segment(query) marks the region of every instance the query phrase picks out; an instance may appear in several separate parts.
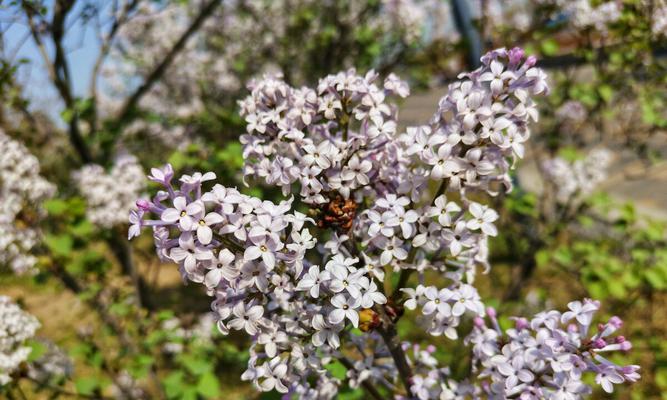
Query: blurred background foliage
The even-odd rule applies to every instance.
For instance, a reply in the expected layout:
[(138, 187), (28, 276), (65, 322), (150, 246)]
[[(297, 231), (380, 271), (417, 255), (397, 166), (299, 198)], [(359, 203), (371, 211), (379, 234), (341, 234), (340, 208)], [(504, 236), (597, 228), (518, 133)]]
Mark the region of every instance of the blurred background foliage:
[[(177, 173), (214, 170), (220, 182), (251, 194), (279, 199), (280, 193), (242, 184), (242, 148), (237, 139), (247, 124), (238, 114), (238, 102), (247, 95), (245, 83), (262, 74), (282, 74), (291, 85), (316, 85), (320, 77), (348, 68), (397, 74), (411, 83), (412, 92), (433, 100), (427, 107), (405, 103), (404, 120), (424, 122), (436, 108), (436, 102), (459, 72), (474, 67), (483, 49), (520, 46), (536, 56), (549, 75), (552, 92), (540, 105), (540, 119), (510, 195), (499, 195), (494, 206), (501, 212), (499, 236), (492, 243), (492, 272), (482, 277), (482, 294), (505, 315), (529, 315), (544, 307), (561, 307), (570, 298), (592, 297), (602, 301), (606, 314), (626, 316), (624, 330), (635, 346), (627, 361), (642, 366), (642, 381), (613, 395), (624, 399), (667, 398), (667, 260), (665, 204), (651, 207), (626, 201), (641, 198), (641, 190), (624, 197), (604, 192), (630, 179), (638, 179), (664, 167), (667, 121), (667, 4), (660, 0), (496, 1), (367, 0), (363, 1), (269, 0), (148, 1), (16, 0), (0, 2), (2, 42), (0, 66), (0, 127), (7, 136), (22, 143), (40, 161), (41, 175), (58, 187), (53, 197), (39, 204), (26, 203), (11, 225), (38, 228), (41, 240), (27, 252), (36, 257), (33, 274), (15, 275), (8, 260), (1, 268), (0, 293), (13, 297), (42, 321), (39, 335), (66, 353), (73, 367), (39, 378), (19, 370), (12, 385), (0, 387), (0, 395), (12, 398), (148, 398), (181, 399), (253, 398), (259, 395), (237, 380), (247, 360), (243, 338), (232, 336), (223, 340), (216, 332), (204, 297), (194, 288), (183, 286), (174, 267), (159, 264), (153, 254), (150, 236), (128, 245), (125, 223), (99, 224), (89, 213), (91, 200), (75, 175), (85, 165), (98, 164), (102, 174), (110, 174), (121, 156), (130, 154), (144, 170), (170, 161)], [(557, 158), (578, 174), (583, 165), (606, 178), (586, 179), (566, 192), (543, 165)], [(612, 155), (608, 166), (586, 163), (591, 150), (603, 147)], [(45, 341), (33, 341), (30, 362), (36, 362), (50, 353)], [(408, 319), (400, 325), (402, 337), (420, 339)], [(444, 360), (466, 360), (444, 345), (437, 353)], [(363, 398), (360, 392), (350, 391), (340, 398)], [(643, 187), (644, 193), (665, 188)], [(93, 49), (83, 57), (80, 48)]]

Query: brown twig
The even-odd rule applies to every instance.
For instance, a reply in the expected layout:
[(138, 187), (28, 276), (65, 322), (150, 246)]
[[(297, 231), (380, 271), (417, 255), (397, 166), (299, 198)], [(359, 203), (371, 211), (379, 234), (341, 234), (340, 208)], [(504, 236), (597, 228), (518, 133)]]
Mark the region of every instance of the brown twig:
[(376, 307), (382, 319), (382, 324), (377, 330), (381, 336), (391, 355), (396, 367), (401, 381), (406, 391), (406, 398), (412, 398), (411, 391), (412, 371), (407, 361), (407, 359), (396, 331), (396, 325), (386, 313), (383, 307)]
[(100, 51), (92, 69), (91, 78), (89, 85), (90, 96), (95, 106), (93, 108), (93, 114), (91, 120), (92, 131), (94, 132), (98, 129), (97, 122), (97, 112), (96, 108), (98, 95), (97, 90), (97, 81), (100, 69), (110, 50), (116, 35), (121, 27), (129, 18), (130, 13), (136, 8), (140, 1), (141, 0), (132, 0), (126, 2), (120, 13), (114, 20), (112, 25), (105, 37), (101, 38), (101, 42)]

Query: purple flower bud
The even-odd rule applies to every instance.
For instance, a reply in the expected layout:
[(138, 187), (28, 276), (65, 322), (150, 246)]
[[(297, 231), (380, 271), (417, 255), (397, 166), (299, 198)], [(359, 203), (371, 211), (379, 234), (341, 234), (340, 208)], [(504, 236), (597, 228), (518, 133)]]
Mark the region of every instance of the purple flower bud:
[(537, 61), (536, 57), (531, 55), (530, 57), (529, 55), (524, 64), (524, 65), (529, 68), (533, 67), (536, 63)]
[(516, 318), (515, 321), (515, 328), (518, 330), (522, 330), (528, 328), (530, 324), (529, 323), (527, 319), (523, 318)]
[(621, 335), (621, 336), (616, 337), (615, 340), (616, 343), (622, 343), (626, 341), (625, 337)]
[(617, 329), (619, 329), (622, 327), (623, 323), (623, 321), (617, 316), (612, 316), (609, 320), (609, 322), (608, 323), (613, 326)]
[(594, 340), (592, 344), (593, 348), (600, 349), (604, 348), (607, 344), (605, 340), (601, 338), (597, 338), (599, 339)]
[(436, 346), (432, 345), (428, 345), (430, 346), (427, 346), (426, 351), (430, 353), (434, 353), (436, 350)]
[(151, 204), (148, 200), (144, 199), (138, 199), (136, 202), (136, 206), (143, 211), (148, 212), (150, 211)]
[(511, 49), (508, 54), (510, 66), (512, 67), (516, 67), (518, 65), (525, 55), (525, 53), (523, 49), (518, 47), (514, 47), (516, 48)]
[(487, 314), (490, 318), (495, 319), (497, 315), (496, 310), (492, 307), (488, 307), (487, 306), (486, 311)]
[(483, 318), (479, 317), (475, 317), (474, 320), (474, 325), (478, 328), (482, 329), (485, 325)]
[(632, 347), (632, 345), (630, 341), (625, 341), (621, 343), (620, 342), (620, 347), (621, 351), (629, 351)]

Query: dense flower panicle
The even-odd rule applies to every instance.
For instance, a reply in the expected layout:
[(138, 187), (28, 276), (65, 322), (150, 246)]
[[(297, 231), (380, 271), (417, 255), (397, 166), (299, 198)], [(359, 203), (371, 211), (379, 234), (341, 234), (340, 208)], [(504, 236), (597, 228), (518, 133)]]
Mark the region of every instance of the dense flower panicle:
[(36, 359), (30, 362), (28, 366), (28, 376), (35, 381), (46, 383), (52, 380), (67, 377), (71, 377), (74, 371), (74, 366), (73, 361), (64, 350), (52, 342), (42, 339), (40, 341), (46, 350)]
[(12, 379), (11, 375), (20, 365), (26, 361), (32, 349), (26, 346), (25, 342), (33, 337), (36, 331), (41, 326), (35, 317), (25, 312), (9, 298), (5, 296), (0, 296), (0, 386), (9, 383)]
[[(398, 318), (403, 308), (413, 310), (420, 306), (420, 318), (429, 334), (456, 340), (461, 319), (483, 317), (484, 306), (473, 284), (477, 265), (487, 267), (487, 238), (498, 233), (494, 223), (499, 218), (497, 211), (468, 197), (474, 191), (493, 195), (511, 188), (509, 173), (516, 159), (523, 157), (523, 143), (529, 138), (529, 122), (538, 118), (532, 97), (548, 92), (543, 73), (534, 67), (535, 60), (518, 49), (500, 49), (483, 56), (481, 69), (461, 75), (441, 100), (437, 112), (428, 124), (397, 132), (397, 106), (386, 101), (393, 96), (407, 97), (410, 88), (393, 74), (381, 82), (373, 71), (361, 77), (353, 69), (321, 79), (317, 88), (292, 88), (278, 77), (269, 75), (248, 85), (252, 94), (240, 104), (248, 132), (242, 138), (245, 176), (280, 188), (288, 199), (276, 204), (215, 183), (214, 172), (187, 174), (175, 181), (173, 167), (153, 168), (149, 178), (163, 187), (151, 201), (139, 200), (130, 215), (130, 238), (139, 235), (142, 227), (152, 227), (158, 257), (178, 264), (184, 280), (203, 284), (211, 297), (218, 328), (224, 335), (234, 330), (245, 331), (252, 339), (248, 367), (241, 377), (263, 391), (275, 390), (305, 398), (334, 398), (341, 383), (324, 366), (358, 351), (362, 359), (349, 361), (348, 381), (354, 388), (368, 380), (394, 390), (399, 375), (392, 352), (378, 331)], [(416, 351), (407, 362), (414, 368), (413, 393), (420, 398), (477, 396), (483, 390), (470, 382), (454, 382), (445, 367), (439, 369), (428, 351)], [(402, 290), (408, 298), (401, 306), (384, 294), (386, 274), (415, 269), (423, 283), (426, 270), (440, 271), (451, 283), (446, 287), (420, 285)], [(433, 199), (428, 197), (429, 187), (440, 186)], [(310, 208), (308, 215), (295, 210), (302, 205)]]
[(589, 373), (595, 374), (595, 381), (606, 393), (613, 393), (614, 385), (626, 382), (635, 382), (639, 377), (637, 365), (618, 366), (609, 360), (607, 354), (631, 349), (631, 342), (616, 333), (623, 326), (620, 318), (612, 317), (605, 323), (593, 325), (593, 319), (600, 305), (597, 301), (587, 299), (568, 303), (568, 311), (561, 313), (555, 310), (541, 312), (530, 320), (515, 317), (515, 327), (504, 331), (500, 330), (494, 309), (488, 309), (487, 316), (492, 326), (488, 327), (483, 318), (477, 318), (472, 332), (465, 340), (472, 345), (475, 368), (479, 368), (479, 377), (487, 383), (482, 385), (489, 399), (503, 399), (515, 396), (528, 399), (577, 399), (591, 392), (591, 387), (582, 381), (582, 375)]
[(556, 190), (556, 198), (559, 203), (568, 204), (593, 192), (599, 184), (603, 182), (607, 176), (607, 171), (612, 160), (612, 155), (609, 150), (602, 148), (598, 148), (590, 151), (584, 158), (569, 162), (559, 156), (545, 161), (542, 166), (544, 173)]
[(102, 166), (94, 164), (87, 165), (74, 173), (74, 177), (78, 185), (80, 191), (87, 201), (87, 216), (90, 221), (99, 226), (107, 228), (127, 222), (125, 218), (120, 218), (128, 208), (132, 208), (137, 198), (145, 189), (145, 173), (135, 156), (129, 155), (121, 155), (115, 161), (108, 174)]
[(40, 168), (38, 159), (29, 152), (22, 144), (8, 136), (0, 130), (0, 200), (0, 256), (0, 265), (6, 265), (17, 274), (35, 272), (36, 257), (30, 251), (39, 243), (41, 234), (35, 225), (43, 215), (41, 203), (55, 194), (55, 186), (39, 175)]

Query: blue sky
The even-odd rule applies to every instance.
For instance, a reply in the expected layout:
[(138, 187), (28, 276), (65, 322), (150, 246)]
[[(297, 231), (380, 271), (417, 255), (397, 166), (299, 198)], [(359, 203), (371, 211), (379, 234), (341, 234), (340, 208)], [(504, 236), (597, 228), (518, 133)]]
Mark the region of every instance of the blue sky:
[[(28, 97), (33, 101), (33, 107), (46, 108), (49, 114), (58, 115), (63, 105), (55, 102), (57, 95), (49, 80), (41, 57), (38, 50), (29, 34), (29, 30), (25, 21), (16, 21), (17, 10), (12, 7), (0, 7), (0, 20), (1, 28), (4, 33), (4, 50), (6, 56), (15, 55), (14, 61), (21, 59), (29, 60), (27, 64), (21, 66), (19, 70), (19, 81), (25, 86)], [(70, 61), (69, 67), (75, 96), (84, 96), (88, 93), (91, 75), (92, 66), (99, 52), (99, 41), (96, 36), (96, 32), (89, 28), (85, 29), (82, 24), (71, 17), (78, 14), (76, 8), (67, 19), (66, 26), (71, 27), (68, 31), (64, 41), (64, 46)], [(49, 56), (53, 56), (53, 47), (48, 47)], [(50, 9), (52, 0), (46, 2)]]

